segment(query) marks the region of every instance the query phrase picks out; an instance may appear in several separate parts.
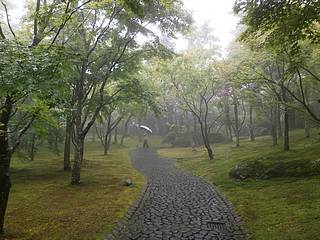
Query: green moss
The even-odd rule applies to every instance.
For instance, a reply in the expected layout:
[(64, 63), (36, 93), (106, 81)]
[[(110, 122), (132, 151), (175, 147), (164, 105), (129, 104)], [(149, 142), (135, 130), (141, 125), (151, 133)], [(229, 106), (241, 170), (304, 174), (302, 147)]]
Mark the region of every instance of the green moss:
[[(81, 178), (83, 183), (79, 186), (70, 186), (70, 173), (62, 172), (63, 164), (62, 158), (53, 155), (45, 149), (41, 149), (35, 161), (30, 163), (25, 163), (13, 158), (12, 171), (13, 185), (10, 196), (6, 219), (6, 234), (3, 239), (28, 239), (32, 240), (43, 239), (101, 239), (111, 231), (116, 223), (125, 215), (128, 209), (134, 202), (144, 184), (144, 178), (133, 169), (128, 155), (130, 148), (126, 147), (114, 146), (108, 156), (102, 156), (102, 149), (100, 145), (88, 142), (85, 157)], [(130, 187), (122, 187), (122, 181), (128, 177), (132, 178), (134, 184)]]
[(246, 227), (254, 240), (283, 240), (320, 239), (318, 232), (320, 220), (320, 176), (288, 177), (277, 178), (265, 180), (252, 180), (238, 181), (234, 180), (229, 177), (229, 172), (231, 168), (240, 163), (251, 162), (258, 159), (270, 167), (275, 163), (281, 161), (291, 165), (298, 172), (305, 171), (307, 168), (299, 168), (301, 163), (320, 159), (320, 144), (318, 139), (303, 139), (303, 133), (298, 131), (291, 133), (292, 145), (292, 150), (285, 153), (281, 150), (281, 145), (274, 147), (271, 146), (271, 139), (267, 137), (258, 138), (254, 143), (246, 140), (242, 141), (240, 148), (236, 148), (231, 144), (222, 144), (214, 146), (215, 152), (215, 160), (212, 161), (208, 160), (205, 149), (199, 148), (197, 152), (192, 152), (192, 148), (171, 148), (158, 150), (160, 154), (166, 157), (178, 159), (177, 166), (191, 171), (200, 176), (204, 177), (217, 186), (221, 193), (225, 195), (229, 201), (233, 203), (238, 213), (242, 216), (245, 221)]

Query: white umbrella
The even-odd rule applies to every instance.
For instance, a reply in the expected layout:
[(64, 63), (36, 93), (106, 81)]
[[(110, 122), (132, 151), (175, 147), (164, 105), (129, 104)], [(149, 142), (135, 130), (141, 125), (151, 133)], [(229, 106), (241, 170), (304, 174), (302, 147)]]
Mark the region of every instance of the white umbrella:
[(139, 127), (151, 133), (152, 133), (152, 131), (149, 127), (142, 125), (139, 126)]

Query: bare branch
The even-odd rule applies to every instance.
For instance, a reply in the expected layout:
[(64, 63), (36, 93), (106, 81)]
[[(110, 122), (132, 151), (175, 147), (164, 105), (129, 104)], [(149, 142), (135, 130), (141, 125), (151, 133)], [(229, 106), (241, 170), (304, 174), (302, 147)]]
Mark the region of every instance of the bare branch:
[[(81, 4), (72, 11), (71, 12), (66, 18), (60, 25), (57, 31), (57, 32), (53, 38), (49, 47), (49, 49), (51, 48), (57, 39), (60, 33), (67, 23), (77, 11), (87, 4), (93, 1), (91, 0), (87, 0)], [(65, 8), (65, 13), (66, 15), (69, 11), (69, 9), (71, 2), (70, 0), (67, 3), (66, 10)]]
[[(5, 10), (7, 23), (10, 31), (14, 38), (16, 39), (16, 36), (11, 25), (9, 17), (8, 10), (6, 5), (2, 0), (1, 3), (3, 6)], [(1, 30), (0, 32), (2, 32)]]
[(17, 139), (13, 145), (10, 149), (11, 154), (13, 154), (16, 149), (20, 144), (21, 139), (22, 137), (29, 128), (30, 128), (36, 117), (36, 114), (38, 113), (34, 113), (29, 120), (25, 125), (19, 132), (19, 135), (18, 133)]
[(301, 67), (303, 70), (307, 72), (316, 79), (316, 80), (320, 82), (320, 77), (316, 76), (313, 72), (310, 71), (312, 70), (310, 70), (305, 67)]

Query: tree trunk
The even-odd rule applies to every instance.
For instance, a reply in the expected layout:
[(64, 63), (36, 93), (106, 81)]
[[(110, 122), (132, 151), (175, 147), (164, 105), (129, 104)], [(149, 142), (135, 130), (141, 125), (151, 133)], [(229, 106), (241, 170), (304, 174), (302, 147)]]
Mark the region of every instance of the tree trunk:
[(228, 103), (225, 103), (225, 107), (224, 112), (225, 110), (224, 114), (225, 112), (225, 123), (227, 135), (230, 139), (232, 143), (233, 140), (232, 133), (232, 129), (230, 117), (230, 111)]
[(205, 145), (205, 146), (207, 150), (208, 156), (210, 160), (213, 160), (214, 158), (213, 152), (211, 147), (210, 144), (209, 144)]
[(124, 139), (128, 136), (128, 126), (130, 121), (132, 117), (132, 115), (130, 115), (126, 121), (124, 125), (124, 132), (121, 138), (121, 145), (125, 144), (124, 143)]
[(200, 144), (199, 143), (199, 140), (197, 134), (198, 130), (197, 129), (197, 121), (195, 116), (194, 115), (193, 113), (193, 140), (196, 145)]
[(74, 185), (79, 185), (80, 183), (81, 177), (80, 179), (81, 167), (83, 161), (84, 147), (84, 138), (83, 136), (79, 136), (75, 138), (76, 145), (74, 149), (74, 160), (71, 177), (71, 184)]
[(111, 144), (112, 140), (111, 142), (112, 138), (112, 130), (109, 134), (108, 140), (107, 143), (107, 153), (109, 151), (111, 147)]
[(283, 86), (282, 89), (282, 95), (285, 106), (284, 104), (284, 134), (283, 149), (284, 151), (288, 151), (290, 150), (289, 143), (289, 113), (287, 103), (288, 102), (286, 90)]
[(233, 142), (233, 135), (232, 126), (230, 125), (229, 124), (228, 129), (229, 133), (230, 141)]
[(57, 155), (60, 155), (59, 146), (59, 141), (58, 132), (56, 132), (55, 137), (54, 146), (54, 150)]
[(282, 131), (281, 116), (281, 107), (279, 102), (277, 105), (277, 128), (278, 138), (282, 138), (283, 134)]
[(117, 126), (114, 130), (114, 139), (113, 144), (118, 144), (118, 130)]
[(104, 155), (108, 155), (109, 149), (110, 151), (111, 143), (112, 135), (111, 131), (109, 132), (105, 135), (104, 144)]
[(200, 127), (204, 145), (207, 151), (209, 159), (211, 160), (215, 159), (214, 158), (213, 152), (208, 139), (208, 135), (206, 131), (205, 133), (205, 129), (202, 122), (201, 121), (200, 119), (199, 121)]
[(273, 107), (271, 107), (270, 112), (271, 118), (270, 116), (271, 122), (271, 128), (272, 144), (273, 146), (278, 145), (277, 132), (276, 123), (277, 119), (276, 112)]
[(109, 136), (109, 132), (107, 132), (104, 137), (104, 155), (107, 155), (108, 153), (109, 145), (108, 147)]
[(111, 127), (112, 127), (111, 125), (112, 117), (110, 113), (108, 117), (107, 128), (106, 133), (104, 137), (104, 155), (107, 155), (108, 153), (108, 151), (110, 147), (111, 131)]
[(64, 156), (64, 171), (70, 171), (71, 169), (70, 155), (71, 151), (70, 152), (71, 145), (71, 141), (72, 127), (72, 123), (70, 117), (68, 117), (66, 123), (65, 137)]
[[(310, 130), (310, 122), (306, 116), (304, 119), (305, 136), (306, 138), (310, 138), (311, 135)], [(306, 103), (309, 104), (309, 92), (307, 88), (305, 90), (305, 95)]]
[(79, 185), (80, 183), (81, 177), (80, 177), (82, 161), (83, 161), (84, 144), (84, 140), (85, 136), (83, 134), (82, 113), (84, 106), (83, 107), (84, 91), (85, 72), (86, 70), (85, 63), (83, 63), (83, 65), (81, 69), (81, 73), (80, 78), (76, 85), (75, 92), (76, 99), (75, 106), (76, 109), (75, 116), (73, 124), (74, 125), (73, 134), (74, 155), (74, 159), (71, 176), (71, 184), (74, 185)]
[(2, 138), (0, 141), (1, 146), (0, 147), (1, 156), (0, 157), (0, 183), (1, 181), (0, 188), (0, 234), (2, 234), (4, 230), (4, 223), (5, 215), (7, 207), (9, 194), (10, 193), (11, 183), (9, 169), (6, 165), (10, 164), (11, 157), (10, 154), (9, 150), (5, 150), (6, 146), (2, 144)]
[(249, 128), (250, 140), (253, 141), (255, 140), (254, 130), (253, 123), (253, 106), (254, 105), (250, 104), (249, 111), (249, 122), (250, 120), (249, 124), (250, 124)]
[(305, 136), (306, 138), (310, 138), (310, 134), (311, 136), (310, 131), (310, 124), (307, 118), (305, 118), (304, 122)]
[(31, 141), (30, 157), (30, 161), (34, 161), (36, 148), (35, 146), (36, 142), (36, 135), (34, 134), (32, 134)]
[(11, 153), (8, 140), (8, 125), (10, 117), (12, 110), (12, 103), (9, 97), (7, 97), (2, 111), (0, 117), (0, 184), (0, 234), (2, 234), (4, 230), (4, 222), (8, 201), (11, 186), (10, 173), (10, 169)]
[(239, 147), (240, 145), (240, 138), (239, 134), (240, 136), (239, 125), (239, 120), (238, 109), (238, 105), (236, 102), (234, 105), (234, 109), (235, 125), (235, 129), (234, 133), (235, 131), (236, 143), (236, 147)]
[(285, 108), (284, 119), (284, 141), (283, 150), (286, 151), (290, 150), (289, 143), (289, 116), (287, 107), (285, 107), (286, 109)]

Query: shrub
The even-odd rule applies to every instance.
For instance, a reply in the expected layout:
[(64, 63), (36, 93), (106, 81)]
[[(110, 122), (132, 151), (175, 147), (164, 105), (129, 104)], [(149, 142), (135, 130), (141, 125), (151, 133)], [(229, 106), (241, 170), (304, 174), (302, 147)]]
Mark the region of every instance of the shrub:
[(265, 158), (261, 158), (256, 160), (252, 161), (243, 162), (238, 164), (229, 171), (229, 176), (236, 179), (240, 180), (249, 179), (247, 178), (256, 179), (266, 179), (278, 177), (303, 177), (316, 175), (320, 175), (320, 160), (304, 160), (306, 159), (290, 161), (285, 161), (278, 159), (271, 161)]

